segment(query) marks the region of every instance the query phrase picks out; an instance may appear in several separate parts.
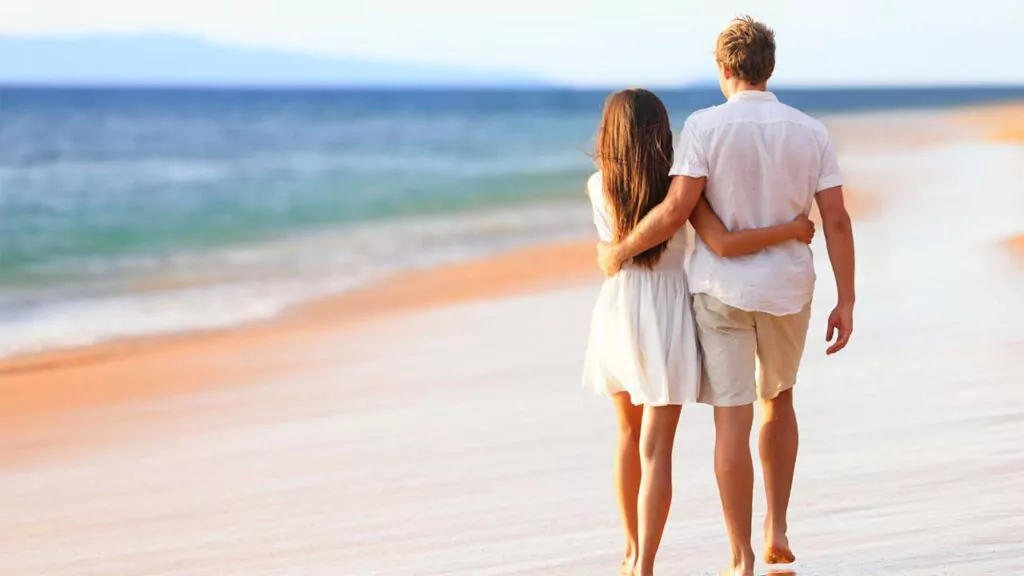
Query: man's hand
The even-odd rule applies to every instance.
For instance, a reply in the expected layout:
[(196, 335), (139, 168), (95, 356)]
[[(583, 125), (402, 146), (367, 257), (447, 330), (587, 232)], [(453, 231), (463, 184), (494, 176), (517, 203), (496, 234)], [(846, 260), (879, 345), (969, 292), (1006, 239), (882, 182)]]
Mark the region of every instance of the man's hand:
[(613, 244), (603, 242), (598, 244), (598, 264), (607, 277), (611, 277), (618, 273), (623, 264), (643, 252), (671, 239), (685, 224), (702, 194), (706, 178), (695, 178), (687, 176), (674, 176), (665, 199), (659, 204), (650, 210), (626, 237)]
[(616, 245), (608, 242), (599, 242), (597, 245), (597, 258), (598, 264), (603, 273), (608, 277), (614, 276), (620, 269), (623, 263), (619, 259), (618, 251)]
[(828, 322), (826, 337), (826, 342), (832, 342), (834, 336), (836, 341), (825, 350), (827, 355), (835, 354), (845, 348), (852, 334), (853, 328), (853, 305), (849, 304), (840, 303), (834, 309), (830, 315)]

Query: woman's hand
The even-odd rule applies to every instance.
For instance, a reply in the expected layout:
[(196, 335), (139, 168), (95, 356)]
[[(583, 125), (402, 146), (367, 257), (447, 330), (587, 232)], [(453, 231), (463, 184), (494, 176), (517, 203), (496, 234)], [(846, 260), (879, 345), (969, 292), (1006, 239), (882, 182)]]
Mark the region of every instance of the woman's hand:
[(790, 223), (793, 235), (793, 238), (809, 245), (812, 241), (815, 233), (815, 224), (811, 221), (807, 215), (802, 214)]

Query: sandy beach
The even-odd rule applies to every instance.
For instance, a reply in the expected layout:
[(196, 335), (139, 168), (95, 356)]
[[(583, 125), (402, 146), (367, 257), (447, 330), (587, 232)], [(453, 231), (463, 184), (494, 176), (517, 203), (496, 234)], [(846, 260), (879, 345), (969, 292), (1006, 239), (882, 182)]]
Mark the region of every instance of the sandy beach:
[[(0, 361), (0, 576), (343, 574), (417, 575), (588, 575), (613, 573), (622, 547), (610, 480), (614, 427), (608, 401), (582, 393), (578, 383), (590, 311), (600, 283), (590, 237), (524, 248), (492, 257), (394, 276), (365, 288), (298, 308), (280, 318), (234, 330), (129, 341)], [(1024, 380), (1019, 364), (1024, 348), (1024, 202), (1024, 104), (937, 112), (883, 113), (829, 119), (848, 184), (858, 249), (858, 326), (849, 350), (826, 359), (823, 327), (835, 295), (822, 234), (813, 243), (819, 280), (798, 399), (802, 438), (791, 522), (800, 576), (1024, 574), (1024, 499), (1018, 486), (1023, 469)], [(659, 563), (667, 574), (713, 574), (725, 560), (726, 545), (711, 468), (711, 411), (697, 405), (684, 409), (676, 456), (676, 498)]]

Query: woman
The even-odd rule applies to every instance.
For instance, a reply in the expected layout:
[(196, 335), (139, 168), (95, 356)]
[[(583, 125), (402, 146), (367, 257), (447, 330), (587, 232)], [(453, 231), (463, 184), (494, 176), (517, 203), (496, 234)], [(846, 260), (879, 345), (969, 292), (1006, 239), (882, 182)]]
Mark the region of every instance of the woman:
[[(696, 400), (701, 377), (701, 363), (684, 266), (687, 238), (683, 229), (668, 241), (637, 256), (615, 276), (605, 281), (594, 310), (583, 376), (583, 387), (612, 397), (620, 429), (615, 465), (615, 481), (626, 538), (626, 552), (620, 571), (627, 576), (652, 576), (655, 557), (668, 516), (672, 492), (671, 461), (674, 437), (682, 405)], [(592, 203), (595, 223), (602, 241), (615, 241), (627, 236), (644, 216), (664, 199), (669, 186), (672, 151), (672, 135), (666, 108), (653, 93), (639, 88), (613, 93), (606, 102), (597, 139), (595, 158), (599, 171), (589, 178), (586, 189)], [(798, 240), (809, 243), (815, 228), (805, 217), (784, 225), (748, 231), (729, 232), (703, 199), (690, 218), (695, 230), (711, 248), (725, 257), (752, 253), (777, 243)]]

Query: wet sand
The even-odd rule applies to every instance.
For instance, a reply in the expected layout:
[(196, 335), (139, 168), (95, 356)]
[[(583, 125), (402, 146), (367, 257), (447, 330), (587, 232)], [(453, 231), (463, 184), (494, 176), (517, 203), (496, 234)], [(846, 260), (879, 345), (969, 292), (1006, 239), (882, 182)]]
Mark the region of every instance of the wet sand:
[[(610, 479), (614, 427), (606, 400), (581, 393), (578, 384), (589, 314), (599, 284), (591, 238), (556, 246), (541, 246), (485, 260), (403, 275), (354, 293), (310, 305), (276, 321), (227, 332), (129, 342), (8, 361), (0, 367), (0, 575), (177, 574), (589, 575), (614, 572), (621, 544)], [(1024, 350), (1024, 267), (1019, 266), (1024, 208), (1019, 196), (1024, 145), (990, 128), (1022, 121), (1021, 107), (1000, 107), (1009, 118), (993, 123), (981, 109), (916, 115), (898, 125), (907, 146), (877, 150), (856, 136), (893, 130), (884, 118), (830, 120), (848, 179), (858, 241), (859, 301), (855, 340), (843, 355), (824, 357), (823, 325), (834, 296), (822, 237), (814, 241), (819, 280), (798, 400), (803, 438), (791, 523), (799, 575), (1015, 574), (1024, 572), (1024, 498), (1017, 487), (1023, 470), (1024, 381), (1018, 364)], [(727, 552), (711, 470), (711, 411), (696, 405), (685, 409), (677, 446), (676, 498), (660, 564), (670, 574), (712, 574)]]

